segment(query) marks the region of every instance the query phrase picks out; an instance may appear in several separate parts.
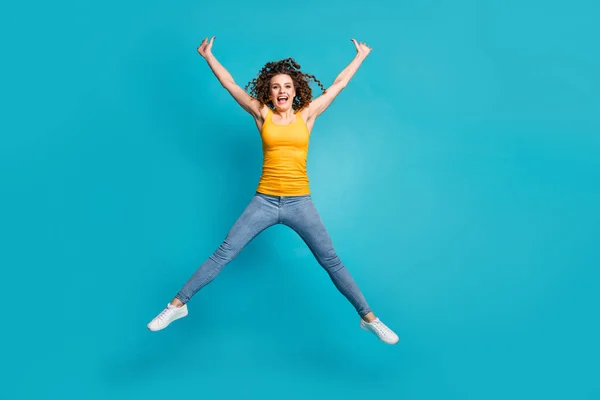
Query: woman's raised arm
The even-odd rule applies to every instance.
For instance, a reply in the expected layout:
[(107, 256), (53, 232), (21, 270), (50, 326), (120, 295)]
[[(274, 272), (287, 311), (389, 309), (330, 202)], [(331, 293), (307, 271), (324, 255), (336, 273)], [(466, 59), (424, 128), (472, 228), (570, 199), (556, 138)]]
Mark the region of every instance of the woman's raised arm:
[(338, 75), (331, 86), (327, 88), (325, 92), (311, 102), (307, 108), (307, 119), (314, 119), (327, 109), (340, 92), (345, 88), (362, 63), (371, 51), (371, 48), (364, 43), (358, 43), (355, 39), (351, 39), (355, 45), (357, 53), (355, 57)]
[(197, 50), (200, 55), (206, 60), (209, 66), (223, 87), (228, 91), (241, 107), (256, 118), (261, 116), (260, 110), (261, 106), (260, 102), (252, 97), (241, 88), (235, 81), (231, 74), (223, 67), (212, 53), (212, 47), (215, 37), (211, 37), (210, 42), (207, 37), (201, 43)]

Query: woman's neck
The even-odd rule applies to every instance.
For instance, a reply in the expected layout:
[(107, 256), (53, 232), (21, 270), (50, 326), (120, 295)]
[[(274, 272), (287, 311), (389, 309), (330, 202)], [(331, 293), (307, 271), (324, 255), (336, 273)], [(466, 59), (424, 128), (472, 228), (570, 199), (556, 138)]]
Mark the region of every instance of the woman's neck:
[(277, 115), (280, 119), (287, 121), (292, 120), (294, 117), (295, 113), (293, 109), (291, 108), (288, 110), (284, 111), (274, 110), (273, 113)]

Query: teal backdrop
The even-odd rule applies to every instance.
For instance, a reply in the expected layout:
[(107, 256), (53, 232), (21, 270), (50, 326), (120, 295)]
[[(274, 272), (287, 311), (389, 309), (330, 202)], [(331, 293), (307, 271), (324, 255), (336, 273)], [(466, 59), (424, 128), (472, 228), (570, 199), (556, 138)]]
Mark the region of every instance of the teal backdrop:
[[(103, 2), (15, 2), (2, 6), (2, 73), (0, 167), (0, 264), (2, 268), (2, 399), (372, 399), (599, 399), (599, 283), (600, 181), (598, 7), (595, 1), (426, 1), (178, 2), (107, 0)], [(253, 121), (222, 88), (196, 50), (202, 38), (216, 35), (213, 52), (241, 85), (247, 84), (267, 61), (292, 57), (328, 86), (355, 55), (352, 37), (374, 48), (349, 85), (314, 127), (308, 164), (313, 196), (338, 252), (376, 312), (402, 339), (390, 347), (358, 328), (358, 318), (301, 241), (288, 227), (273, 227), (256, 238), (216, 279), (190, 302), (190, 315), (162, 332), (150, 333), (145, 327), (217, 246), (252, 196), (261, 171), (261, 144)]]

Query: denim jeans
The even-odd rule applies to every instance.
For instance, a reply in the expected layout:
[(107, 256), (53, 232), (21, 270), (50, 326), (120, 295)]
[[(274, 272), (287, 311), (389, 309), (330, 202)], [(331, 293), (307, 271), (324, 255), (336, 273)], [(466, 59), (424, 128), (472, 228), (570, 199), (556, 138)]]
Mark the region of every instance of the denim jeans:
[(182, 303), (187, 303), (195, 293), (214, 279), (225, 265), (232, 261), (247, 244), (261, 232), (267, 228), (276, 224), (283, 224), (294, 230), (305, 242), (318, 262), (325, 270), (338, 290), (347, 298), (361, 317), (371, 311), (364, 297), (354, 280), (337, 255), (329, 235), (315, 207), (310, 195), (281, 197), (268, 195), (257, 192), (230, 230), (218, 248), (195, 272), (176, 296)]

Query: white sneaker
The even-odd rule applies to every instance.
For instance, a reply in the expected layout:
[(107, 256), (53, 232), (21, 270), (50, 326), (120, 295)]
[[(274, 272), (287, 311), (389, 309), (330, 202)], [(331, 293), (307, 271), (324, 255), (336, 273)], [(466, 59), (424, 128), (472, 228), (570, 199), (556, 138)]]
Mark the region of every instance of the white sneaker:
[(186, 303), (182, 307), (178, 307), (169, 305), (149, 323), (147, 326), (150, 331), (157, 331), (165, 328), (172, 322), (176, 320), (184, 317), (188, 315), (188, 311)]
[(368, 323), (361, 318), (360, 323), (360, 327), (366, 331), (374, 333), (379, 339), (388, 344), (395, 344), (399, 341), (399, 337), (390, 329), (382, 322), (378, 318), (373, 321)]

